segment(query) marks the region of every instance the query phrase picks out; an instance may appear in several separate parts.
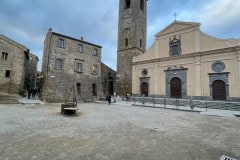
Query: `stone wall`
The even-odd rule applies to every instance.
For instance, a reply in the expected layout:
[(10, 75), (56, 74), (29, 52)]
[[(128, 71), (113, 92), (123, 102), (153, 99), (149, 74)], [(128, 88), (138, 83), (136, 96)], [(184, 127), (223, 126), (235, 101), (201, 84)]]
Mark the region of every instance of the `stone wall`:
[(118, 78), (117, 87), (117, 94), (120, 95), (125, 95), (126, 92), (132, 92), (132, 63), (133, 57), (143, 53), (146, 49), (146, 29), (147, 5), (147, 1), (145, 0), (142, 2), (144, 2), (143, 9), (140, 8), (140, 2), (142, 1), (137, 0), (131, 0), (130, 8), (126, 8), (126, 1), (124, 0), (120, 0), (119, 7), (119, 12), (118, 35), (118, 40), (117, 63), (117, 74)]
[[(14, 94), (19, 94), (20, 91), (23, 90), (24, 86), (25, 76), (25, 69), (26, 62), (28, 58), (28, 52), (29, 50), (25, 47), (10, 39), (2, 35), (0, 35), (0, 55), (1, 53), (0, 62), (0, 83), (1, 93)], [(9, 74), (7, 73), (5, 72), (9, 72)]]
[(32, 87), (30, 88), (35, 87), (36, 87), (37, 73), (38, 57), (32, 54), (30, 54), (29, 57), (28, 61), (27, 59), (26, 70), (26, 77), (24, 87), (25, 88)]
[(116, 71), (113, 70), (109, 67), (103, 63), (102, 62), (101, 69), (101, 77), (103, 89), (103, 94), (104, 92), (105, 97), (109, 95), (113, 95), (114, 92), (116, 92)]
[[(43, 86), (42, 97), (44, 101), (53, 102), (63, 102), (66, 94), (63, 94), (70, 88), (74, 88), (74, 92), (76, 96), (79, 101), (90, 101), (104, 97), (103, 92), (101, 81), (101, 46), (96, 45), (85, 41), (82, 39), (78, 39), (57, 33), (53, 32), (50, 29), (46, 37), (44, 47), (43, 67), (42, 71), (43, 75)], [(62, 67), (58, 68), (56, 65), (56, 61), (60, 59), (63, 62)], [(76, 70), (77, 66), (77, 62), (82, 64), (82, 71)], [(61, 47), (59, 47), (59, 40), (63, 40), (65, 44)], [(82, 50), (80, 51), (77, 49), (79, 44), (83, 46)], [(95, 55), (93, 50), (97, 50), (97, 54)], [(95, 93), (93, 93), (93, 88), (95, 88)]]

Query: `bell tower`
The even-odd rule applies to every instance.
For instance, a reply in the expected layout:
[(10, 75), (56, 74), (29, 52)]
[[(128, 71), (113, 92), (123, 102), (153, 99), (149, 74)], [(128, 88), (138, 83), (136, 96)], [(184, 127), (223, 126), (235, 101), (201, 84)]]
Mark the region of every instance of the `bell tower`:
[(132, 63), (133, 57), (143, 53), (146, 51), (146, 40), (147, 18), (147, 0), (119, 0), (119, 9), (118, 32), (118, 38), (117, 61), (117, 82), (116, 91), (118, 95), (125, 95), (126, 92), (131, 93), (132, 91)]

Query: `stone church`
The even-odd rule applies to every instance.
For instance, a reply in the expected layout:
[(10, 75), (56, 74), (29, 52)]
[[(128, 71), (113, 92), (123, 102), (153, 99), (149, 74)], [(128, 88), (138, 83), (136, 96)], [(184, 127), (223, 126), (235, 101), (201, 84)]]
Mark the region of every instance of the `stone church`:
[(147, 19), (147, 0), (119, 0), (118, 43), (117, 58), (117, 94), (124, 95), (126, 92), (141, 96), (149, 96), (187, 98), (192, 97), (200, 99), (229, 100), (240, 100), (240, 40), (236, 39), (221, 39), (213, 37), (204, 33), (200, 29), (200, 23), (192, 22), (185, 22), (175, 21), (155, 35), (155, 43), (146, 51)]
[(200, 23), (192, 22), (188, 22), (174, 21), (164, 29), (155, 35), (155, 41), (149, 49), (143, 54), (133, 57), (132, 76), (132, 92), (136, 95), (173, 97), (174, 98), (187, 98), (191, 96), (200, 99), (227, 100), (240, 100), (240, 39), (222, 39), (213, 37), (201, 31), (200, 27)]
[(42, 97), (43, 101), (52, 102), (63, 102), (66, 98), (71, 100), (74, 94), (78, 101), (93, 101), (99, 99), (105, 99), (105, 95), (113, 95), (115, 79), (116, 72), (101, 62), (101, 51), (102, 47), (98, 45), (85, 41), (82, 37), (78, 39), (69, 36), (54, 32), (50, 28), (44, 42), (44, 49), (42, 71), (43, 78), (42, 85)]

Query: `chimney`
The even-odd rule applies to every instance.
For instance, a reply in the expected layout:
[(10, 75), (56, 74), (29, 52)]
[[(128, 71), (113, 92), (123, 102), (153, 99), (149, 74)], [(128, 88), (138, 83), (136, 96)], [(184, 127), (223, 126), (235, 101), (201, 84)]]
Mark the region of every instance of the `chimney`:
[(84, 39), (81, 35), (81, 39), (83, 42)]

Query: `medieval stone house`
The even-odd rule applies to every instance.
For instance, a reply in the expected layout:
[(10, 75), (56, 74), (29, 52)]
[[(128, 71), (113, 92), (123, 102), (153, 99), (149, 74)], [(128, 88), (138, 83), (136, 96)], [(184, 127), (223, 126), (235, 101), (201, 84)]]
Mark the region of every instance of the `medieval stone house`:
[(38, 57), (30, 53), (28, 48), (14, 41), (3, 35), (0, 35), (0, 55), (1, 53), (0, 62), (0, 94), (18, 94), (23, 93), (28, 86), (34, 87), (36, 77)]
[[(44, 42), (44, 50), (42, 70), (43, 77), (42, 96), (42, 100), (50, 102), (62, 102), (68, 97), (72, 98), (73, 95), (76, 95), (77, 100), (82, 101), (92, 101), (98, 99), (104, 99), (105, 96), (103, 92), (103, 79), (109, 80), (108, 76), (109, 68), (105, 65), (102, 67), (101, 58), (101, 51), (102, 47), (98, 45), (84, 41), (83, 38), (78, 39), (57, 33), (49, 29), (46, 38)], [(105, 70), (104, 74), (101, 73), (102, 68)]]

